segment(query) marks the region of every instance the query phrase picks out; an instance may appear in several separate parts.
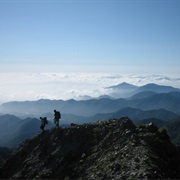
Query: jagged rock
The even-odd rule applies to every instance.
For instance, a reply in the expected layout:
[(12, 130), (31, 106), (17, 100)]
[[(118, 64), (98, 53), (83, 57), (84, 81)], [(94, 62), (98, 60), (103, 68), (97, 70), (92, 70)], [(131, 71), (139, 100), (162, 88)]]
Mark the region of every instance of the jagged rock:
[(0, 169), (0, 177), (3, 179), (81, 179), (176, 179), (180, 178), (180, 167), (179, 163), (180, 159), (180, 149), (171, 143), (167, 134), (165, 131), (159, 131), (157, 127), (152, 124), (136, 127), (128, 117), (124, 117), (120, 119), (112, 119), (108, 121), (98, 121), (97, 123), (80, 125), (72, 124), (64, 129), (56, 128), (38, 135), (32, 139), (26, 141), (19, 146), (13, 154)]

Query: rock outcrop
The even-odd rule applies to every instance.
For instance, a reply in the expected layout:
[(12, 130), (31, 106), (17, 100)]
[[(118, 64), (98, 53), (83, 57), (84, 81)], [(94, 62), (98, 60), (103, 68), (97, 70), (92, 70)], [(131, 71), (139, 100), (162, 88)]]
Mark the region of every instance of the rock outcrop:
[(0, 169), (0, 177), (3, 179), (65, 179), (169, 179), (180, 179), (180, 149), (170, 142), (169, 137), (164, 129), (159, 129), (152, 124), (136, 127), (128, 117), (124, 117), (120, 119), (112, 119), (108, 121), (99, 121), (95, 123), (79, 125), (73, 124), (66, 128), (55, 128), (38, 135), (32, 139), (26, 141), (22, 144), (19, 147)]

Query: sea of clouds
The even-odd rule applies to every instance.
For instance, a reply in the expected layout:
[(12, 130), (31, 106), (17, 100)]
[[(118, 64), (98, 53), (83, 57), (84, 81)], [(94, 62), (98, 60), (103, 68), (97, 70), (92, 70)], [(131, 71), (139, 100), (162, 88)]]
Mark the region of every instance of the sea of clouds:
[(161, 74), (162, 75), (154, 75), (150, 74), (146, 75), (131, 74), (105, 73), (0, 73), (0, 81), (1, 85), (0, 92), (0, 103), (11, 101), (37, 100), (40, 99), (61, 99), (65, 100), (73, 98), (77, 100), (90, 97), (98, 97), (102, 95), (109, 94), (111, 90), (104, 88), (110, 86), (119, 84), (125, 82), (135, 85), (140, 86), (150, 83), (155, 83), (161, 85), (167, 85), (175, 87), (180, 88), (180, 76), (169, 76)]

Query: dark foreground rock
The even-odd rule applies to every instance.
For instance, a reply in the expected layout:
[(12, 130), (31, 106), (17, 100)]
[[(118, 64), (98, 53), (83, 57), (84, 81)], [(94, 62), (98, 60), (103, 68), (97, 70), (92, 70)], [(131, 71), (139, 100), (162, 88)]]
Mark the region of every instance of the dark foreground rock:
[(7, 159), (9, 158), (12, 152), (12, 150), (6, 147), (0, 147), (0, 165)]
[(71, 124), (73, 125), (63, 129), (53, 129), (38, 135), (32, 139), (24, 142), (13, 154), (0, 169), (0, 177), (3, 179), (65, 179), (180, 179), (180, 150), (170, 142), (169, 138), (165, 130), (161, 129), (161, 130), (152, 124), (136, 127), (129, 118), (124, 117), (120, 119), (114, 119), (104, 122), (103, 120), (93, 124), (85, 124), (81, 125)]

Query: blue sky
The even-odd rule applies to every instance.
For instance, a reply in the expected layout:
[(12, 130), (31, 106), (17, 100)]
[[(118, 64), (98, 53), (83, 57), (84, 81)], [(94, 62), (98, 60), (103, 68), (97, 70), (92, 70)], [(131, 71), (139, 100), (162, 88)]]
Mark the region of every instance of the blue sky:
[(180, 0), (90, 0), (44, 0), (0, 0), (0, 72), (22, 71), (53, 72), (102, 72), (153, 73), (170, 73), (179, 74), (180, 60)]

